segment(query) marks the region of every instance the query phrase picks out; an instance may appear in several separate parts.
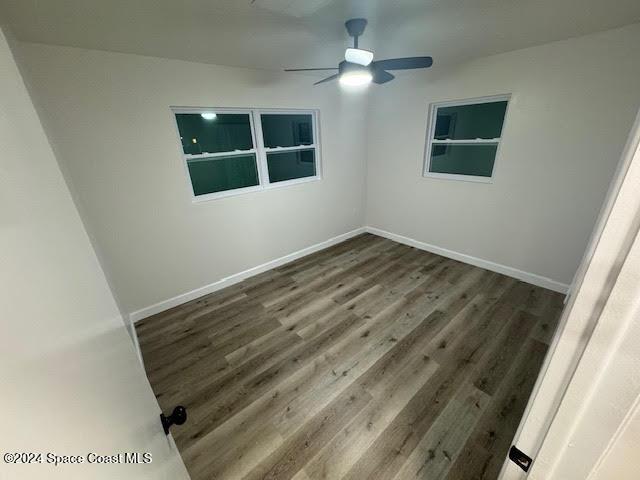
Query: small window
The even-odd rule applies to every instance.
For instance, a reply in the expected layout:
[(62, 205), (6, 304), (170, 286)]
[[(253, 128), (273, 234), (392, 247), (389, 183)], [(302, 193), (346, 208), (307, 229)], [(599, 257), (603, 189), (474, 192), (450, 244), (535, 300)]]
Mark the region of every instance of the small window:
[(509, 96), (492, 97), (455, 102), (438, 103), (431, 106), (429, 128), (425, 156), (425, 176), (486, 182), (493, 178), (496, 157), (501, 139), (503, 124), (509, 99)]
[(195, 109), (173, 108), (187, 172), (195, 200), (205, 200), (277, 186), (281, 186), (319, 179), (319, 151), (317, 143), (317, 113), (313, 111), (283, 111), (275, 110), (261, 111), (250, 109), (235, 110), (223, 109)]

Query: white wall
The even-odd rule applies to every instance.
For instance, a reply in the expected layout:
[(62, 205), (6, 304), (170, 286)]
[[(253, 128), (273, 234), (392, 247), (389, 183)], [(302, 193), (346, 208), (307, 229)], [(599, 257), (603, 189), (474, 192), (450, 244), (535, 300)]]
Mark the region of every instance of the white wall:
[[(583, 253), (640, 102), (637, 80), (640, 69), (640, 24), (630, 27), (480, 59), (457, 67), (438, 69), (437, 58), (432, 70), (422, 75), (407, 75), (375, 91), (371, 100), (368, 134), (367, 224), (426, 243), (530, 273), (565, 284), (570, 283)], [(494, 181), (490, 184), (463, 182), (422, 177), (427, 111), (431, 102), (484, 96), (511, 92), (512, 97), (503, 132), (503, 140), (496, 164)]]
[(28, 452), (86, 456), (90, 452), (113, 455), (119, 452), (144, 451), (153, 453), (155, 462), (145, 467), (128, 465), (111, 467), (89, 465), (52, 467), (46, 463), (30, 465), (0, 463), (0, 477), (28, 479), (120, 478), (125, 479), (188, 479), (180, 457), (164, 435), (158, 417), (159, 409), (126, 331), (124, 324), (18, 70), (4, 34), (0, 29), (0, 215), (0, 370), (2, 426), (0, 437), (0, 452)]
[[(336, 85), (312, 88), (313, 77), (201, 64), (132, 55), (22, 43), (21, 59), (53, 145), (82, 207), (83, 217), (92, 233), (115, 292), (124, 310), (133, 312), (362, 226), (364, 217), (365, 121), (365, 98), (361, 95), (336, 95)], [(322, 181), (193, 204), (169, 106), (259, 107), (320, 108), (323, 173)]]

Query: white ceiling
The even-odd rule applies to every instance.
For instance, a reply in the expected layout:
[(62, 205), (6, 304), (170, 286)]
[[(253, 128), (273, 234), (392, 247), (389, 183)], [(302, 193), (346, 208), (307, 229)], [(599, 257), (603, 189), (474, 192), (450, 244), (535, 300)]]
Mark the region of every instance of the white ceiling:
[(0, 15), (20, 40), (164, 57), (235, 66), (280, 69), (286, 67), (333, 67), (340, 60), (348, 41), (343, 22), (351, 16), (365, 16), (371, 23), (361, 40), (362, 48), (374, 48), (377, 58), (420, 55), (433, 55), (436, 66), (540, 44), (634, 23), (640, 22), (640, 0), (0, 0)]

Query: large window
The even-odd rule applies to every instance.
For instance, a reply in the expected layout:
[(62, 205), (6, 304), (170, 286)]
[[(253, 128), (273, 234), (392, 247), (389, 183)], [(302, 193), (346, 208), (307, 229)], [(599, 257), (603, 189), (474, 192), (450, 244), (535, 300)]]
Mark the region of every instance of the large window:
[(205, 200), (268, 188), (304, 182), (320, 178), (319, 154), (316, 111), (296, 111), (241, 109), (207, 109), (173, 108), (187, 173), (195, 200)]
[(424, 175), (430, 177), (489, 182), (494, 175), (496, 158), (501, 138), (503, 124), (509, 99), (507, 95), (460, 101), (431, 104), (425, 159)]

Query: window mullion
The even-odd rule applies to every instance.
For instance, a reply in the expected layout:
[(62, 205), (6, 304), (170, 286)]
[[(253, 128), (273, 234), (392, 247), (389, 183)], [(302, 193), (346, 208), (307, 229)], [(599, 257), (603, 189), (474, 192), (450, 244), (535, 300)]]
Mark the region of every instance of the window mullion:
[(255, 128), (255, 132), (257, 152), (257, 159), (260, 171), (260, 182), (262, 186), (266, 186), (270, 185), (266, 151), (264, 141), (261, 118), (261, 112), (258, 110), (253, 110), (252, 113), (253, 123)]

